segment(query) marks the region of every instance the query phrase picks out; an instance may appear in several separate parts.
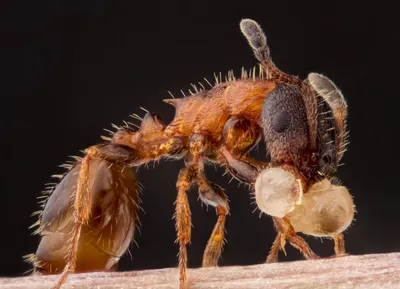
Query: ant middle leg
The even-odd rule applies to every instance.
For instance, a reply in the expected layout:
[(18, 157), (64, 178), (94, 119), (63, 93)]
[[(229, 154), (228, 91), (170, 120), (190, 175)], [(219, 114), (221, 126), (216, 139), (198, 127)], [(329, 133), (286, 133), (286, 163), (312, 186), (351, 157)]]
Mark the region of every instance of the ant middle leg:
[(203, 256), (203, 260), (202, 264), (204, 268), (205, 267), (217, 266), (219, 259), (221, 255), (224, 243), (224, 236), (226, 216), (229, 212), (229, 206), (227, 197), (224, 192), (222, 188), (218, 185), (207, 180), (203, 175), (199, 175), (197, 182), (199, 190), (199, 194), (200, 198), (206, 205), (210, 205), (216, 208), (216, 211), (218, 218), (208, 242)]
[(175, 215), (177, 236), (177, 240), (179, 243), (179, 271), (180, 289), (186, 289), (188, 285), (187, 282), (187, 264), (188, 260), (187, 255), (187, 246), (190, 242), (191, 236), (191, 213), (189, 203), (187, 197), (187, 192), (196, 179), (200, 171), (203, 171), (204, 167), (203, 157), (205, 152), (208, 147), (208, 140), (204, 135), (198, 134), (191, 135), (188, 145), (188, 153), (186, 154), (185, 161), (186, 168), (181, 169), (179, 173), (176, 185), (178, 193), (175, 205)]

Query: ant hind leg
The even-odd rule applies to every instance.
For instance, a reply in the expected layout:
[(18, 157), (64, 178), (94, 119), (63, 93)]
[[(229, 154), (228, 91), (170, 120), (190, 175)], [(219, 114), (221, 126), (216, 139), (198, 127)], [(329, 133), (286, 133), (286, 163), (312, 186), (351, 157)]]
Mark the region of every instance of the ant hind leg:
[(78, 181), (75, 195), (74, 206), (75, 209), (74, 214), (74, 227), (72, 231), (71, 242), (69, 250), (68, 249), (67, 263), (56, 285), (51, 289), (59, 289), (66, 281), (70, 273), (72, 273), (75, 271), (78, 247), (82, 226), (84, 223), (88, 223), (90, 217), (91, 205), (91, 199), (88, 181), (89, 181), (89, 170), (90, 156), (86, 155), (82, 160), (81, 168), (79, 172)]
[(179, 257), (180, 279), (180, 288), (182, 289), (187, 288), (187, 278), (186, 274), (187, 264), (187, 244), (189, 244), (191, 237), (191, 213), (189, 204), (187, 196), (187, 192), (190, 188), (192, 181), (192, 176), (191, 172), (189, 168), (184, 168), (180, 170), (176, 186), (178, 191), (177, 198), (175, 204), (175, 216), (176, 222), (177, 240), (179, 243)]

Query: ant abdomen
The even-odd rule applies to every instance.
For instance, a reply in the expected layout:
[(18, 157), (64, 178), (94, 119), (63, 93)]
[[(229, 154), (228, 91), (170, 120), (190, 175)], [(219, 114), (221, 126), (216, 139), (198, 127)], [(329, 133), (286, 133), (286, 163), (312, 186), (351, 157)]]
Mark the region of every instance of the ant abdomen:
[[(127, 249), (132, 239), (137, 219), (138, 197), (138, 188), (135, 177), (131, 170), (123, 168), (115, 164), (111, 165), (108, 161), (95, 159), (90, 162), (88, 184), (90, 190), (91, 216), (89, 222), (82, 226), (78, 247), (75, 272), (106, 271), (111, 271), (115, 270), (120, 257)], [(66, 257), (70, 249), (70, 243), (71, 233), (76, 225), (74, 218), (75, 211), (74, 206), (74, 200), (81, 163), (78, 163), (66, 174), (51, 194), (41, 215), (39, 233), (42, 237), (34, 259), (37, 271), (43, 274), (53, 274), (62, 272), (66, 264)]]

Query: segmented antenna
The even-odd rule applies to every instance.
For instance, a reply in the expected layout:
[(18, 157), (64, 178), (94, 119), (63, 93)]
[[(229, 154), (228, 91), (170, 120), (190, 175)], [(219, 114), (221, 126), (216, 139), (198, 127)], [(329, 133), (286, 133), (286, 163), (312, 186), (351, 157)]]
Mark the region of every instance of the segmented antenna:
[(270, 51), (267, 42), (266, 36), (259, 24), (253, 20), (249, 19), (243, 19), (240, 23), (240, 27), (241, 31), (246, 38), (249, 44), (252, 48), (256, 58), (258, 59), (266, 71), (266, 74), (276, 82), (282, 82), (287, 84), (299, 86), (303, 92), (303, 98), (306, 104), (307, 117), (310, 130), (309, 129), (310, 139), (310, 145), (311, 149), (316, 149), (317, 129), (317, 124), (316, 120), (317, 114), (317, 105), (315, 95), (311, 90), (310, 86), (297, 77), (287, 74), (278, 69), (273, 62), (270, 56)]
[(339, 112), (344, 121), (347, 117), (347, 104), (345, 99), (342, 93), (338, 87), (327, 77), (321, 74), (315, 73), (309, 73), (308, 78), (309, 83), (314, 90), (325, 99), (335, 112)]
[(346, 125), (348, 110), (346, 101), (342, 93), (338, 87), (327, 77), (321, 74), (315, 73), (310, 73), (307, 79), (310, 85), (316, 93), (320, 95), (328, 104), (331, 108), (337, 124), (338, 152), (338, 161), (341, 159), (346, 149), (348, 142), (348, 133)]
[(249, 19), (243, 19), (240, 23), (240, 27), (241, 31), (246, 38), (249, 44), (253, 50), (255, 56), (260, 62), (266, 71), (267, 75), (276, 80), (280, 82), (284, 82), (290, 84), (301, 85), (302, 81), (298, 78), (294, 76), (286, 74), (277, 68), (273, 62), (270, 56), (270, 50), (267, 44), (267, 40), (266, 36), (264, 32), (258, 23), (253, 20)]

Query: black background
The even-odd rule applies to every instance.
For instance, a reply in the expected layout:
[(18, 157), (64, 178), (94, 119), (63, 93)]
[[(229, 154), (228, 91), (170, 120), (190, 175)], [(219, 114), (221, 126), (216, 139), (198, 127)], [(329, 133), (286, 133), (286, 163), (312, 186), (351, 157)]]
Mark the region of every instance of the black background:
[[(257, 63), (238, 27), (241, 18), (251, 18), (259, 22), (267, 34), (272, 57), (280, 69), (303, 78), (311, 71), (326, 74), (340, 87), (348, 101), (349, 111), (350, 146), (344, 158), (346, 165), (339, 170), (338, 176), (353, 194), (357, 210), (356, 220), (346, 233), (347, 250), (352, 254), (359, 254), (400, 251), (399, 208), (399, 175), (396, 136), (399, 130), (397, 101), (399, 97), (397, 30), (399, 26), (394, 7), (386, 6), (383, 1), (373, 3), (342, 1), (237, 1), (162, 1), (54, 1), (15, 1), (4, 9), (2, 68), (1, 135), (1, 201), (0, 276), (18, 276), (31, 268), (21, 260), (23, 255), (34, 252), (39, 240), (28, 228), (36, 219), (29, 215), (38, 208), (36, 198), (52, 174), (63, 172), (57, 166), (82, 149), (98, 142), (112, 122), (119, 124), (131, 113), (143, 114), (139, 106), (159, 113), (167, 124), (173, 117), (173, 108), (161, 102), (163, 98), (169, 98), (168, 90), (177, 95), (205, 77), (213, 80), (213, 71), (225, 73), (232, 68), (238, 73), (242, 67), (251, 68)], [(174, 221), (175, 180), (182, 163), (168, 161), (150, 169), (141, 168), (137, 176), (145, 187), (143, 194), (142, 234), (135, 234), (138, 247), (132, 246), (132, 261), (127, 254), (121, 261), (120, 270), (171, 267), (177, 266)], [(231, 202), (231, 213), (227, 221), (227, 242), (220, 265), (254, 264), (263, 263), (275, 235), (270, 217), (255, 212), (247, 190), (234, 181), (228, 185), (229, 178), (211, 168), (207, 176), (226, 188)], [(189, 195), (193, 217), (192, 243), (189, 248), (189, 267), (200, 267), (203, 250), (216, 218), (213, 209), (200, 205), (195, 189)], [(307, 237), (317, 253), (325, 257), (333, 253), (332, 241)], [(302, 259), (298, 252), (288, 247), (289, 256), (281, 260)]]

